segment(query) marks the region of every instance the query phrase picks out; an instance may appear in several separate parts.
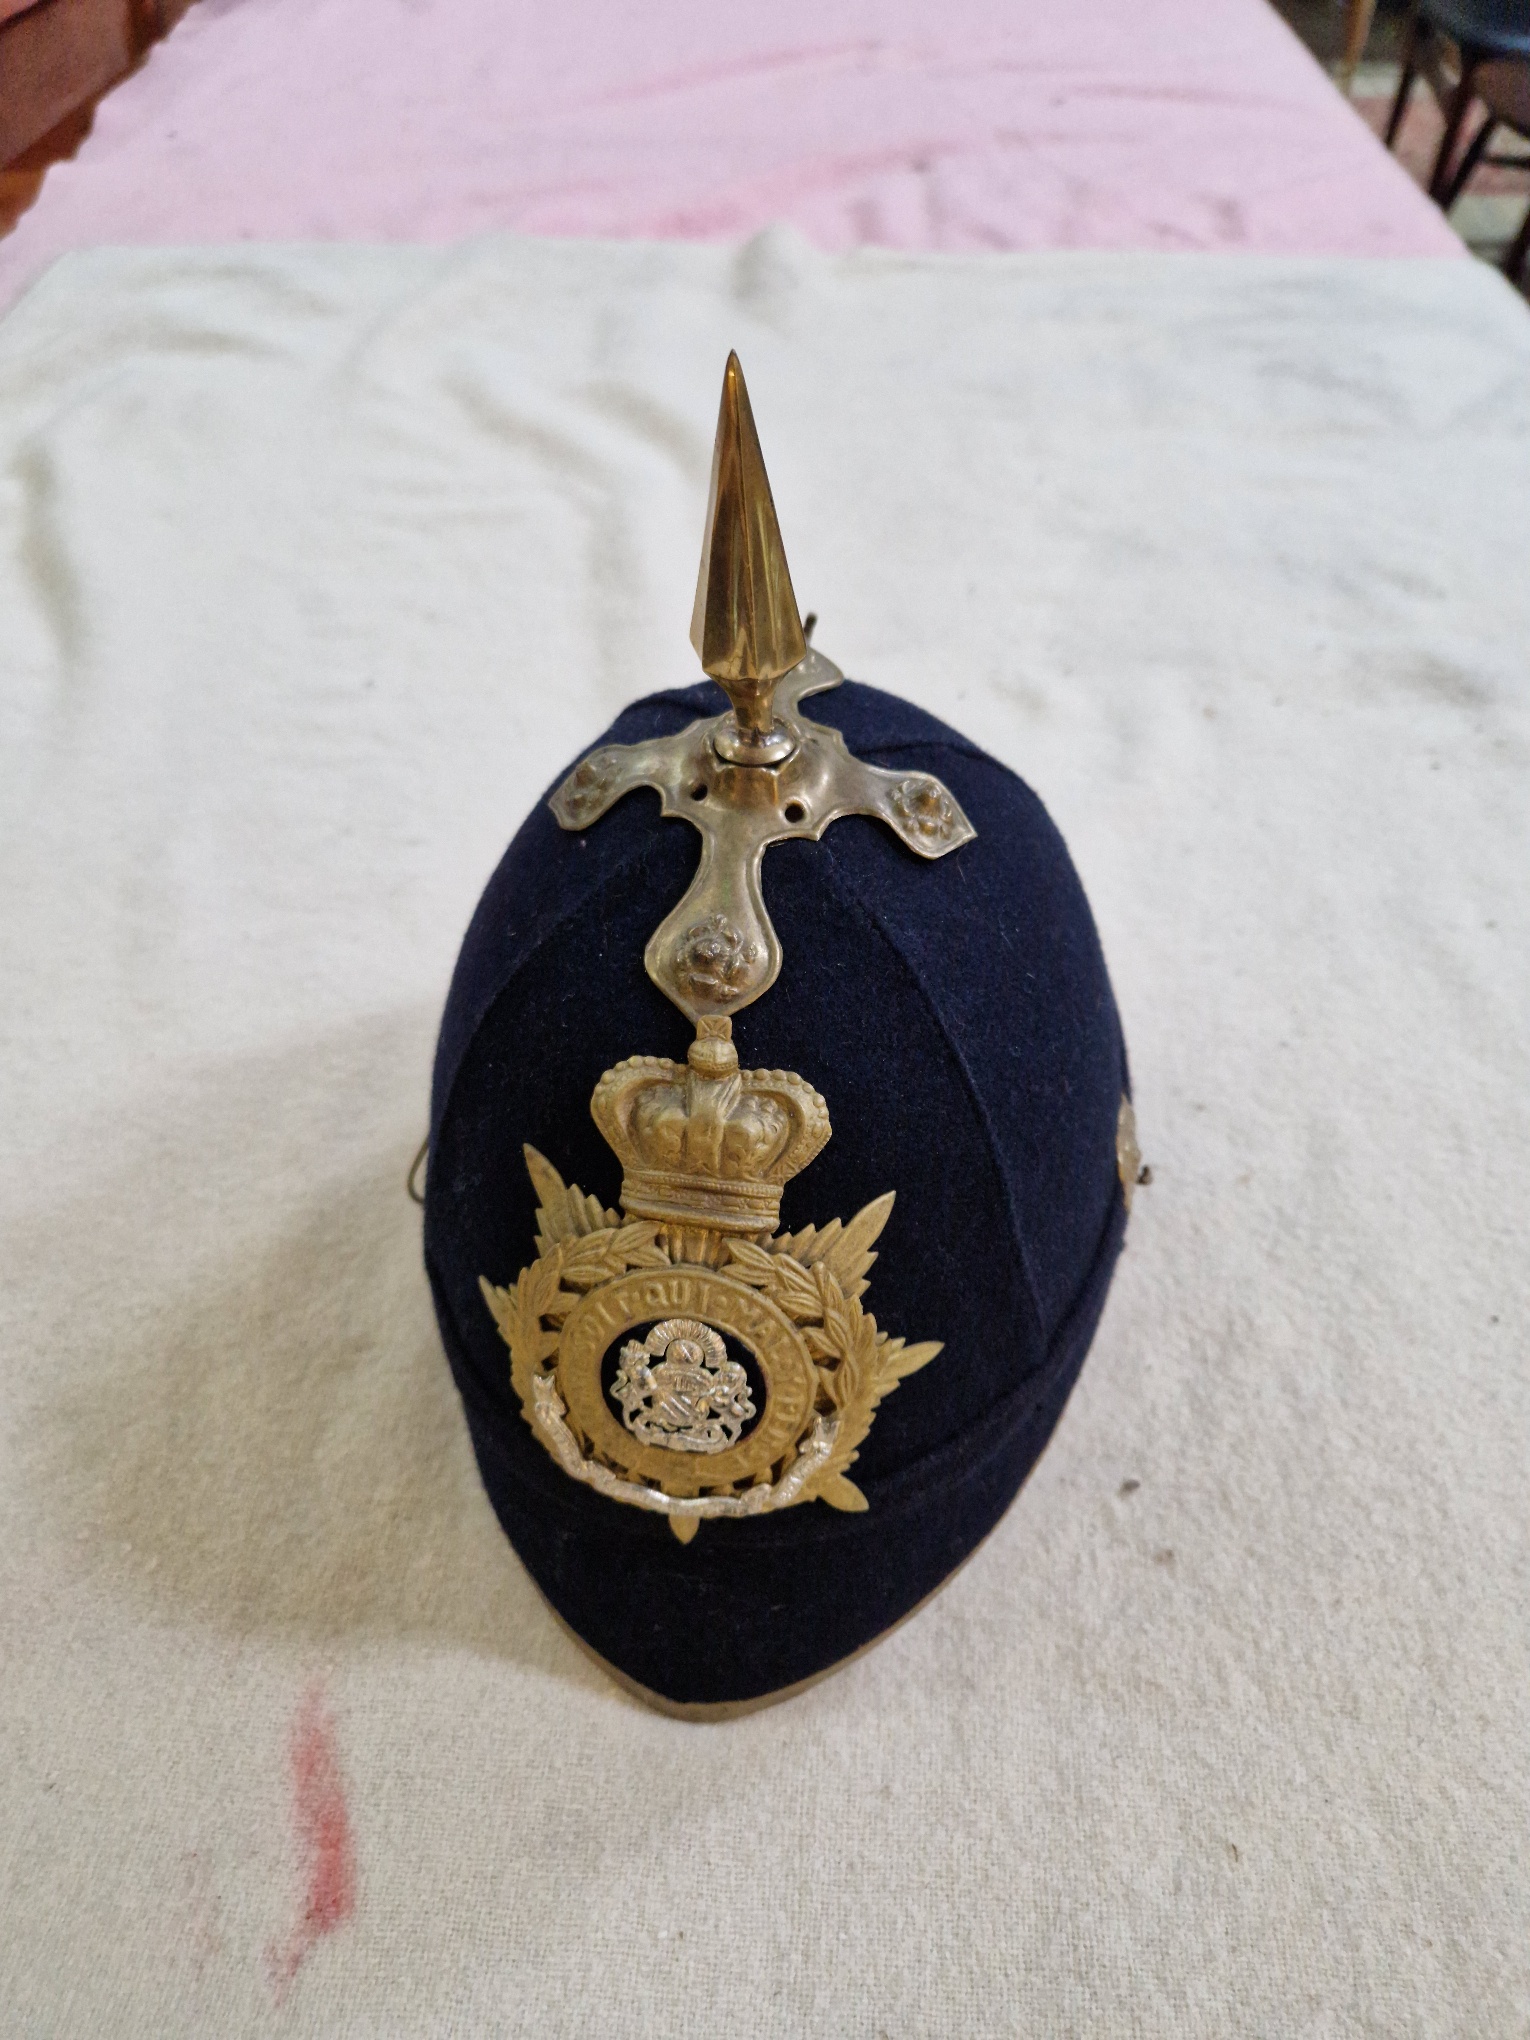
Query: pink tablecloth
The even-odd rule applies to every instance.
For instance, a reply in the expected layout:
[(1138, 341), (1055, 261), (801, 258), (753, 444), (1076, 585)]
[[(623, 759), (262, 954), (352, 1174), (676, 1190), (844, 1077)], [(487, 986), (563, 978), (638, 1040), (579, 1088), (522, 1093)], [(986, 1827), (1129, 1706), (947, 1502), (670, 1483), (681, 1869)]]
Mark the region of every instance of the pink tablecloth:
[(785, 219), (824, 247), (1242, 249), (1312, 253), (1449, 254), (1460, 249), (1445, 223), (1348, 108), (1264, 0), (1075, 0), (1064, 6), (996, 0), (525, 0), (202, 0), (142, 70), (106, 99), (78, 160), (52, 170), (40, 201), (0, 250), (0, 301), (64, 249), (90, 244), (347, 237), (445, 239), (493, 228), (556, 235), (731, 237)]

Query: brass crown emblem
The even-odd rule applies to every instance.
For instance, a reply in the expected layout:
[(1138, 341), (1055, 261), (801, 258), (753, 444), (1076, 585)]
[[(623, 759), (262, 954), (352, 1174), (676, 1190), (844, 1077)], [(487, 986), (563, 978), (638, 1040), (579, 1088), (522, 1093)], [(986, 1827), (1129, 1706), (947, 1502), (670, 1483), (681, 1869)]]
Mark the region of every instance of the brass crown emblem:
[(777, 1226), (782, 1186), (812, 1160), (831, 1136), (825, 1100), (793, 1072), (740, 1070), (728, 1018), (703, 1017), (684, 1067), (666, 1058), (634, 1057), (604, 1073), (591, 1100), (591, 1114), (623, 1166), (622, 1204), (629, 1216), (655, 1219), (671, 1230), (708, 1229), (724, 1235), (769, 1235)]

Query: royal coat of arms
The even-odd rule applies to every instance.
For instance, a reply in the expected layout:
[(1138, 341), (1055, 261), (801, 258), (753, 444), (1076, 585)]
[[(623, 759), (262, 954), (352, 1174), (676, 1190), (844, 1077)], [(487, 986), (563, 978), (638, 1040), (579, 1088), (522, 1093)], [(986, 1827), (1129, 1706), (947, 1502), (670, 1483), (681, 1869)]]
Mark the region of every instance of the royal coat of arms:
[(744, 1424), (756, 1415), (746, 1368), (729, 1357), (723, 1337), (712, 1327), (694, 1319), (664, 1319), (642, 1340), (625, 1343), (610, 1392), (629, 1430), (643, 1443), (659, 1444), (675, 1450), (716, 1453), (737, 1443)]

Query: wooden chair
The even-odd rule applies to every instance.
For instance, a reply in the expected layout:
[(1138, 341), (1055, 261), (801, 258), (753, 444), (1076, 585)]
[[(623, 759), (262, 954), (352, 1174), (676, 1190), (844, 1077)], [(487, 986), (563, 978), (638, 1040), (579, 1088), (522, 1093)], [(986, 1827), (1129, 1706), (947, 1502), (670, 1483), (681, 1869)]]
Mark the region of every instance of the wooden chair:
[[(1448, 212), (1478, 168), (1487, 165), (1530, 171), (1530, 153), (1500, 154), (1490, 152), (1490, 145), (1503, 128), (1530, 143), (1530, 61), (1499, 60), (1481, 64), (1475, 75), (1474, 90), (1484, 109), (1483, 119), (1447, 181), (1440, 203)], [(1530, 255), (1530, 201), (1523, 222), (1504, 258), (1502, 268), (1513, 281), (1520, 282)]]
[(1410, 20), (1401, 76), (1385, 136), (1388, 148), (1395, 144), (1415, 84), (1421, 76), (1439, 100), (1446, 122), (1428, 187), (1431, 196), (1440, 202), (1450, 181), (1453, 158), (1476, 94), (1475, 77), (1485, 63), (1530, 58), (1530, 0), (1416, 0)]
[[(1447, 211), (1482, 162), (1530, 170), (1530, 157), (1487, 155), (1488, 145), (1501, 126), (1530, 138), (1530, 0), (1416, 0), (1410, 22), (1402, 72), (1385, 136), (1389, 148), (1396, 142), (1415, 83), (1422, 77), (1438, 99), (1446, 120), (1428, 185), (1430, 195)], [(1517, 279), (1530, 252), (1530, 214), (1504, 260), (1505, 272)], [(1485, 108), (1483, 122), (1458, 161), (1457, 154), (1472, 108), (1480, 98)]]

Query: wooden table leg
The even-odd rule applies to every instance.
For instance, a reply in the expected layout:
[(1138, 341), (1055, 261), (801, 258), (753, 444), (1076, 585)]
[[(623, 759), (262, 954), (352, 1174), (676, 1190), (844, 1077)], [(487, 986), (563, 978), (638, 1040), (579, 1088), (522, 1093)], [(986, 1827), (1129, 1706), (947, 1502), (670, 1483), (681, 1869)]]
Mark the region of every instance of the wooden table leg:
[(1340, 70), (1340, 86), (1346, 94), (1352, 93), (1354, 74), (1364, 54), (1374, 18), (1376, 0), (1347, 0), (1344, 49)]

